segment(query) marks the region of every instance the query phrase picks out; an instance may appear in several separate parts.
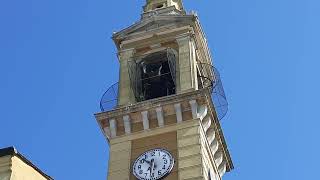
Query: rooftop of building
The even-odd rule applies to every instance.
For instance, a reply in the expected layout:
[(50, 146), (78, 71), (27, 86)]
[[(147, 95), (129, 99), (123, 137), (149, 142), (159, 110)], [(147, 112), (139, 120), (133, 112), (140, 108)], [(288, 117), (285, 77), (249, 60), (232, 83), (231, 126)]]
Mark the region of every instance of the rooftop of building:
[(8, 147), (0, 149), (0, 158), (6, 156), (15, 156), (17, 157), (25, 163), (31, 167), (36, 171), (46, 178), (46, 179), (51, 180), (53, 180), (53, 178), (48, 175), (41, 170), (29, 160), (23, 155), (17, 151), (17, 149), (15, 147), (11, 146), (12, 147)]

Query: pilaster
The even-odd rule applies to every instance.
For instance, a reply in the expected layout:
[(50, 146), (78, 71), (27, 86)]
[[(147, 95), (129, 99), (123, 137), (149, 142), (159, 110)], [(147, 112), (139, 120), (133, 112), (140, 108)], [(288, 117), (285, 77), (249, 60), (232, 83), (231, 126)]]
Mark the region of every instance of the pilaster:
[(127, 162), (130, 159), (131, 155), (131, 141), (127, 141), (118, 143), (113, 143), (112, 139), (110, 142), (110, 152), (108, 180), (128, 180), (130, 176), (130, 168), (131, 170), (130, 163)]
[(179, 80), (179, 84), (177, 88), (179, 94), (180, 93), (187, 92), (191, 90), (197, 90), (198, 88), (196, 68), (196, 60), (195, 45), (193, 40), (190, 36), (189, 34), (185, 34), (176, 38), (179, 48), (179, 71), (178, 76)]
[(130, 81), (130, 79), (128, 71), (128, 61), (131, 60), (135, 52), (136, 51), (132, 48), (133, 49), (128, 49), (120, 51), (119, 54), (120, 69), (119, 76), (119, 93), (118, 104), (119, 106), (129, 104), (131, 104), (135, 102), (135, 100), (133, 92), (131, 88)]

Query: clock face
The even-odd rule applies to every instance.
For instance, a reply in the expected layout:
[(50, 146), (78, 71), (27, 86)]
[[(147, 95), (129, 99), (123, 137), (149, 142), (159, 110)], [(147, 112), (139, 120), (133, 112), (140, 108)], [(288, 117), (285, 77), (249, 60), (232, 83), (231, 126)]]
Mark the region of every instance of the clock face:
[(170, 153), (167, 150), (163, 149), (154, 149), (145, 152), (138, 157), (135, 161), (132, 168), (133, 169), (133, 173), (136, 178), (140, 180), (158, 180), (166, 176), (170, 173), (173, 168), (174, 164), (174, 159)]

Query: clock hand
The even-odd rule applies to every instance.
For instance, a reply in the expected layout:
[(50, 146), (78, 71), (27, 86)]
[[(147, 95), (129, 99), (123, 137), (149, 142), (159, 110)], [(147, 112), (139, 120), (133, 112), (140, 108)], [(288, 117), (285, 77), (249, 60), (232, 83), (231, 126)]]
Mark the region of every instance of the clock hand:
[(149, 164), (151, 164), (151, 162), (145, 159), (142, 159)]
[(151, 165), (150, 174), (152, 175), (154, 168), (155, 163), (154, 165), (154, 159), (151, 160), (151, 164), (150, 167)]

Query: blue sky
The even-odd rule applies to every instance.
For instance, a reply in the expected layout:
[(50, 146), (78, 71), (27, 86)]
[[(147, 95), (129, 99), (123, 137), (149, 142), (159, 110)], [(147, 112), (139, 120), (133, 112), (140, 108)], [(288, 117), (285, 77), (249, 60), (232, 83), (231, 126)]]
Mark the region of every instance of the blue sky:
[[(105, 179), (108, 159), (108, 146), (95, 121), (93, 114), (99, 111), (99, 100), (107, 87), (118, 80), (118, 65), (115, 48), (111, 39), (112, 33), (128, 26), (138, 20), (144, 1), (94, 0), (1, 0), (0, 6), (0, 147), (15, 145), (20, 151), (47, 173), (59, 180)], [(236, 169), (225, 176), (224, 180), (278, 180), (318, 179), (319, 143), (319, 85), (320, 19), (319, 0), (225, 0), (221, 1), (185, 0), (186, 9), (197, 11), (208, 39), (215, 61), (215, 65), (220, 71), (230, 106), (228, 114), (222, 122), (224, 132)]]

